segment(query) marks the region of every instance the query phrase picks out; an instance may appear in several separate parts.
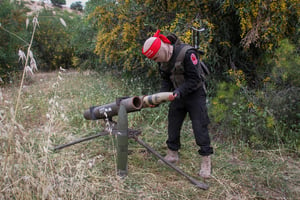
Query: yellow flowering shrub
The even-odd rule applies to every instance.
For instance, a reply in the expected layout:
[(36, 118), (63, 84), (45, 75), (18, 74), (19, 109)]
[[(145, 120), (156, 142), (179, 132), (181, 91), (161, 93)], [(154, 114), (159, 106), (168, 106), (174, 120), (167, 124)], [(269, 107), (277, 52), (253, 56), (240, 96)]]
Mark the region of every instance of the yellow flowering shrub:
[[(205, 52), (204, 59), (208, 61), (208, 65), (212, 66), (213, 72), (220, 75), (232, 68), (236, 68), (243, 71), (246, 78), (245, 82), (251, 82), (256, 79), (258, 66), (264, 65), (264, 56), (268, 53), (273, 53), (281, 39), (287, 36), (294, 40), (297, 36), (296, 24), (299, 18), (299, 11), (296, 0), (285, 1), (281, 0), (243, 1), (235, 1), (229, 0), (219, 1), (211, 1), (207, 0), (199, 1), (181, 1), (177, 0), (173, 1), (169, 0), (163, 1), (143, 0), (129, 1), (122, 0), (120, 1), (100, 1), (99, 5), (89, 14), (89, 18), (96, 26), (98, 31), (98, 35), (96, 39), (96, 47), (94, 52), (100, 57), (100, 62), (107, 64), (109, 66), (115, 66), (126, 71), (131, 71), (135, 69), (142, 69), (143, 71), (152, 70), (151, 65), (155, 64), (147, 59), (141, 52), (144, 41), (155, 33), (157, 29), (160, 29), (162, 34), (175, 33), (183, 42), (193, 44), (193, 32), (191, 26), (198, 29), (205, 28), (205, 31), (200, 33), (200, 50)], [(263, 67), (258, 70), (265, 71)]]
[[(295, 28), (289, 26), (287, 16), (295, 9), (299, 6), (299, 1), (295, 0), (285, 1), (287, 0), (275, 0), (273, 1), (263, 0), (261, 1), (242, 1), (239, 3), (232, 3), (237, 8), (240, 19), (240, 21), (242, 44), (245, 48), (249, 48), (251, 44), (258, 46), (266, 50), (272, 50), (274, 47), (274, 42), (278, 42), (285, 37), (285, 32)], [(226, 0), (224, 7), (225, 9), (230, 4), (230, 0)], [(296, 10), (298, 17), (299, 15), (299, 9)], [(288, 9), (288, 7), (291, 8), (293, 9)]]
[(99, 30), (98, 32), (95, 50), (94, 50), (96, 54), (100, 56), (108, 65), (114, 65), (117, 63), (122, 63), (122, 68), (130, 71), (131, 70), (138, 67), (142, 67), (144, 63), (140, 63), (138, 57), (135, 52), (138, 52), (140, 46), (137, 46), (140, 35), (140, 30), (143, 29), (143, 15), (140, 15), (142, 11), (140, 10), (135, 10), (131, 13), (127, 12), (128, 10), (133, 9), (131, 1), (120, 1), (117, 3), (109, 2), (101, 6), (97, 6), (95, 10), (89, 15), (89, 19), (95, 18), (97, 22), (96, 24)]
[(230, 69), (228, 72), (231, 77), (232, 77), (235, 82), (235, 84), (239, 87), (245, 86), (246, 85), (246, 81), (244, 72), (241, 70), (236, 70)]
[[(212, 40), (212, 34), (213, 24), (206, 19), (202, 19), (194, 15), (200, 7), (193, 1), (170, 1), (170, 0), (163, 2), (136, 0), (138, 1), (127, 1), (109, 2), (103, 3), (95, 8), (93, 12), (89, 14), (89, 19), (94, 22), (98, 29), (98, 35), (96, 39), (96, 44), (95, 53), (100, 56), (101, 60), (106, 62), (109, 65), (117, 65), (121, 68), (130, 71), (134, 69), (140, 69), (146, 67), (145, 58), (142, 54), (141, 51), (143, 43), (147, 38), (155, 33), (157, 29), (161, 30), (163, 34), (173, 33), (177, 34), (182, 41), (186, 43), (192, 44), (192, 33), (191, 28), (192, 26), (198, 29), (204, 27), (206, 28), (206, 32), (205, 36), (201, 34), (200, 46), (202, 51), (207, 51), (209, 44)], [(152, 8), (152, 10), (146, 9), (147, 8)]]

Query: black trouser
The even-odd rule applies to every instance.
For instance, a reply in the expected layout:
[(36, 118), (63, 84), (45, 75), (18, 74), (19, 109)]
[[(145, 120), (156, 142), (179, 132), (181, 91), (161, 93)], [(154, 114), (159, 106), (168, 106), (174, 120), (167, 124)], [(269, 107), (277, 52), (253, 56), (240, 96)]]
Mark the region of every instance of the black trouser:
[(187, 113), (189, 113), (189, 116), (192, 122), (192, 126), (197, 146), (200, 146), (200, 150), (198, 151), (200, 155), (205, 156), (209, 155), (213, 153), (213, 149), (210, 145), (210, 139), (208, 131), (209, 118), (208, 116), (206, 104), (206, 97), (204, 93), (200, 89), (185, 97), (178, 100), (174, 100), (174, 101), (170, 103), (169, 109), (168, 120), (168, 140), (166, 141), (168, 148), (174, 151), (178, 151), (181, 147), (180, 138), (180, 133), (182, 125)]

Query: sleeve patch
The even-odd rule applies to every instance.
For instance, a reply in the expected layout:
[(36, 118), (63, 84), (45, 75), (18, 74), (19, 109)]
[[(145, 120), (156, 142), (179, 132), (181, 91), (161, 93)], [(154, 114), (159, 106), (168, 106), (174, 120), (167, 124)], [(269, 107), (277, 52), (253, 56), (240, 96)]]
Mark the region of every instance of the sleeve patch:
[(198, 60), (195, 54), (193, 52), (190, 57), (191, 60), (194, 65), (197, 65), (198, 64)]

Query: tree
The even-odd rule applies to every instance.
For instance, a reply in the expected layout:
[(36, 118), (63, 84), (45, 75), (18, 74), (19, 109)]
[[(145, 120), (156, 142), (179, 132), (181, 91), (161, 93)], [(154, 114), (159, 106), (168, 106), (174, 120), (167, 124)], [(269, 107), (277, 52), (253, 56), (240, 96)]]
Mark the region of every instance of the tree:
[(1, 3), (0, 14), (0, 78), (5, 82), (10, 81), (14, 73), (21, 68), (20, 64), (18, 61), (18, 49), (25, 51), (28, 44), (30, 32), (26, 30), (25, 21), (26, 23), (26, 16), (25, 14), (27, 10), (25, 9), (23, 4), (21, 5), (10, 3), (10, 0), (5, 0)]
[(70, 41), (74, 33), (71, 25), (74, 21), (78, 22), (75, 18), (74, 20), (69, 15), (69, 13), (62, 13), (58, 12), (54, 14), (51, 10), (42, 10), (39, 15), (39, 30), (36, 34), (34, 43), (33, 47), (37, 50), (36, 55), (38, 56), (40, 65), (40, 69), (45, 71), (54, 70), (58, 69), (59, 67), (68, 68), (73, 67), (72, 61), (72, 57), (74, 53), (74, 48), (70, 45)]
[(78, 1), (76, 2), (71, 4), (70, 8), (74, 10), (80, 11), (84, 11), (83, 10), (82, 2)]
[(51, 0), (51, 2), (54, 6), (61, 7), (61, 6), (66, 4), (66, 0)]

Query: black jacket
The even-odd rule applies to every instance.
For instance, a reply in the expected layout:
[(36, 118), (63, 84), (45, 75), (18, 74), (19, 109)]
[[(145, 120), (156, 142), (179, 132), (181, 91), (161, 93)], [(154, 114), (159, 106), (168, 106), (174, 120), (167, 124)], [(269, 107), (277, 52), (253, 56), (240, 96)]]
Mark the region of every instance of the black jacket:
[[(168, 92), (172, 91), (177, 90), (179, 91), (181, 96), (184, 97), (192, 93), (197, 90), (202, 89), (203, 91), (203, 87), (199, 87), (199, 84), (203, 81), (199, 75), (199, 71), (196, 69), (199, 67), (198, 62), (199, 64), (199, 59), (197, 53), (197, 51), (193, 49), (188, 50), (185, 55), (183, 63), (184, 69), (184, 82), (176, 88), (174, 86), (170, 78), (172, 72), (171, 71), (174, 66), (175, 62), (174, 60), (178, 51), (179, 46), (174, 45), (173, 55), (172, 56), (169, 62), (164, 64), (170, 65), (169, 69), (162, 68), (160, 64), (160, 72), (162, 80), (161, 83), (161, 92)], [(196, 61), (195, 59), (191, 58), (196, 58)]]

